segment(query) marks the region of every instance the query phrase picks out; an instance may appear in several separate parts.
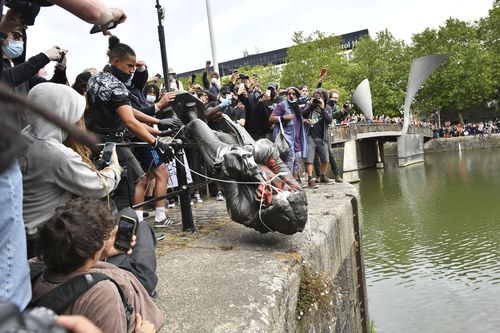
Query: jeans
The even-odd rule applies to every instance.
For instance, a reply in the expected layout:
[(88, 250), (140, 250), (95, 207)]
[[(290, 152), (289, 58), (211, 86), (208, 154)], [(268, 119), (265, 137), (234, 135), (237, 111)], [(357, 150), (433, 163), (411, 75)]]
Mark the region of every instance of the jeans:
[(25, 308), (31, 298), (30, 272), (27, 259), (26, 239), (22, 214), (23, 186), (22, 181), (22, 177), (18, 163), (15, 161), (9, 168), (0, 175), (0, 286), (0, 302), (8, 302), (13, 303), (18, 306), (21, 310)]

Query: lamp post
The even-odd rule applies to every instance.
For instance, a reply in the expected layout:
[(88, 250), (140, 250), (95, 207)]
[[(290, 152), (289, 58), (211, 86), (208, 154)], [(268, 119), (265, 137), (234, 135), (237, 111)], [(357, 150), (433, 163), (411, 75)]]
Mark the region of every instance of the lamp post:
[(170, 91), (168, 63), (166, 51), (164, 27), (163, 26), (162, 21), (165, 17), (164, 8), (159, 4), (159, 0), (156, 0), (155, 8), (157, 9), (158, 19), (158, 34), (159, 38), (161, 55), (163, 75), (164, 77), (164, 87), (166, 91)]
[(218, 72), (220, 75), (220, 72), (218, 66), (216, 50), (214, 34), (212, 22), (212, 17), (210, 0), (206, 0), (206, 4), (207, 14), (209, 29), (211, 48), (212, 54), (212, 58), (214, 71)]

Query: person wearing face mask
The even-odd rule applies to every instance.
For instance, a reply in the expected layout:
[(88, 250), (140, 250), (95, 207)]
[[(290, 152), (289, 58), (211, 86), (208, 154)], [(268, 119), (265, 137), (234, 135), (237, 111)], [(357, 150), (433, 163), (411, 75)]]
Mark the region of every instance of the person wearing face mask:
[[(163, 125), (168, 126), (170, 119), (158, 119), (147, 115), (137, 110), (132, 107), (129, 92), (125, 85), (131, 78), (136, 66), (136, 58), (135, 53), (130, 46), (124, 44), (115, 36), (110, 36), (109, 41), (109, 48), (108, 52), (109, 62), (102, 71), (88, 80), (87, 97), (90, 112), (84, 117), (87, 128), (98, 135), (105, 142), (119, 142), (129, 141), (128, 136), (129, 131), (141, 140), (150, 144), (157, 152), (159, 156), (165, 163), (173, 160), (173, 151), (168, 145), (158, 140), (154, 135), (164, 135), (168, 134), (147, 125)], [(120, 164), (126, 166), (128, 171), (126, 181), (119, 183), (115, 199), (118, 210), (131, 205), (129, 198), (133, 198), (135, 193), (134, 187), (143, 188), (142, 182), (146, 181), (144, 171), (130, 149), (122, 146), (117, 151)]]
[(292, 173), (294, 178), (301, 184), (300, 178), (299, 167), (302, 158), (306, 156), (307, 150), (306, 131), (305, 133), (304, 122), (298, 103), (298, 97), (301, 95), (299, 89), (295, 87), (290, 87), (286, 89), (286, 99), (278, 104), (277, 105), (272, 112), (268, 122), (275, 125), (273, 129), (273, 142), (280, 131), (279, 121), (283, 125), (285, 137), (289, 144), (290, 150), (286, 156), (281, 156), (282, 160), (285, 162)]
[(169, 90), (172, 91), (177, 91), (184, 90), (182, 82), (177, 79), (176, 76), (176, 72), (171, 68), (169, 68)]
[(149, 105), (152, 105), (158, 100), (160, 95), (160, 91), (157, 85), (153, 84), (149, 84), (144, 87), (143, 92), (144, 95), (146, 100)]
[(322, 183), (331, 183), (330, 179), (326, 177), (326, 173), (329, 161), (329, 148), (330, 144), (328, 127), (332, 120), (332, 109), (327, 103), (329, 95), (327, 91), (321, 88), (315, 90), (314, 96), (304, 109), (303, 111), (303, 115), (307, 124), (308, 133), (307, 140), (308, 148), (306, 162), (306, 170), (308, 177), (308, 187), (312, 188), (316, 187), (316, 179), (312, 177), (313, 169), (313, 165), (316, 155), (318, 155), (321, 163), (320, 165), (319, 182)]
[(210, 66), (211, 61), (206, 61), (205, 68), (205, 69), (202, 76), (202, 80), (204, 88), (208, 90), (209, 93), (217, 97), (220, 93), (221, 86), (219, 74), (218, 73), (214, 71), (211, 75), (211, 80), (209, 83), (208, 78), (208, 70)]
[[(331, 107), (332, 111), (332, 118), (338, 125), (342, 122), (346, 116), (343, 110), (339, 110), (338, 104), (339, 94), (337, 90), (333, 89), (329, 91), (329, 97), (327, 105)], [(335, 154), (329, 142), (329, 161), (332, 172), (335, 182), (340, 183), (344, 180), (341, 178)], [(315, 175), (321, 175), (320, 166), (318, 156), (315, 157), (314, 164)], [(330, 138), (330, 135), (327, 136)]]
[(66, 50), (62, 49), (57, 46), (55, 46), (44, 52), (32, 57), (25, 62), (14, 66), (12, 60), (22, 55), (24, 48), (24, 44), (22, 40), (22, 34), (18, 31), (5, 33), (1, 40), (3, 59), (3, 69), (2, 73), (4, 82), (14, 88), (21, 93), (27, 94), (29, 90), (28, 80), (34, 76), (51, 61), (58, 61)]

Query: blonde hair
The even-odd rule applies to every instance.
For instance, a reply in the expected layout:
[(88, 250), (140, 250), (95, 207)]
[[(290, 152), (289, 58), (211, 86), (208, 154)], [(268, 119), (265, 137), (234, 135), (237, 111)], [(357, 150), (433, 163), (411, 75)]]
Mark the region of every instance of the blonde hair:
[[(95, 166), (91, 159), (91, 150), (86, 146), (77, 141), (70, 133), (64, 142), (64, 145), (72, 149), (78, 154), (79, 154), (84, 162), (89, 165), (92, 170), (96, 170)], [(84, 121), (84, 120), (83, 116), (76, 124), (77, 127), (84, 130), (86, 129)]]

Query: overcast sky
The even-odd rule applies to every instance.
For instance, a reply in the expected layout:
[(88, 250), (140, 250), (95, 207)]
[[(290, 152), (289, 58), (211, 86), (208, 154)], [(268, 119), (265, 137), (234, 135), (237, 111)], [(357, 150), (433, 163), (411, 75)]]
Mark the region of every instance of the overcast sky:
[[(282, 1), (270, 0), (249, 0), (245, 1), (211, 0), (218, 62), (242, 57), (244, 48), (251, 54), (268, 51), (292, 45), (292, 32), (299, 31), (309, 34), (316, 30), (337, 35), (367, 29), (372, 37), (379, 31), (387, 28), (396, 38), (410, 42), (412, 34), (419, 33), (427, 27), (438, 28), (450, 17), (471, 21), (487, 16), (494, 0), (355, 0), (345, 1), (319, 0), (311, 2), (295, 0)], [(68, 75), (70, 82), (86, 67), (102, 68), (106, 62), (107, 38), (101, 34), (89, 35), (91, 25), (54, 6), (41, 9), (34, 27), (28, 28), (28, 55), (34, 55), (56, 44), (68, 50)], [(205, 0), (160, 0), (160, 4), (165, 8), (166, 18), (163, 22), (165, 28), (168, 64), (178, 73), (203, 67), (206, 60), (212, 59)], [(129, 18), (111, 32), (134, 49), (139, 59), (143, 59), (148, 64), (150, 73), (162, 72), (157, 29), (158, 23), (154, 0), (103, 0), (110, 6), (121, 7)], [(53, 66), (49, 64), (46, 69), (51, 70)]]

